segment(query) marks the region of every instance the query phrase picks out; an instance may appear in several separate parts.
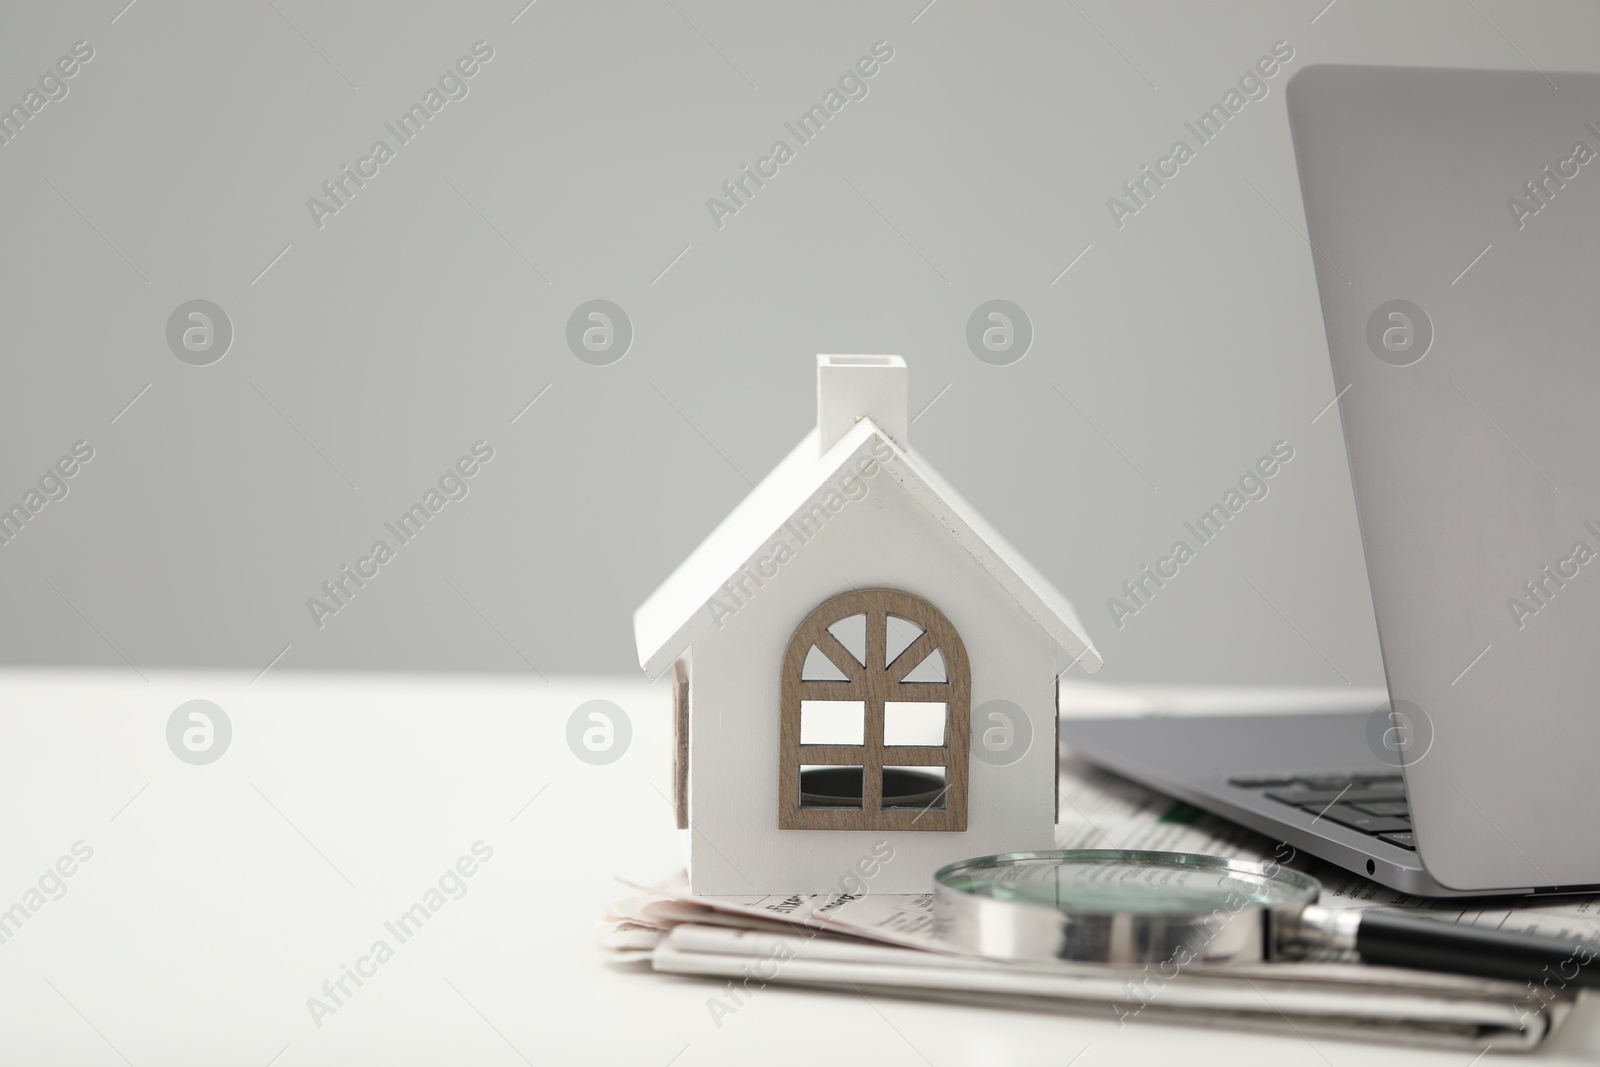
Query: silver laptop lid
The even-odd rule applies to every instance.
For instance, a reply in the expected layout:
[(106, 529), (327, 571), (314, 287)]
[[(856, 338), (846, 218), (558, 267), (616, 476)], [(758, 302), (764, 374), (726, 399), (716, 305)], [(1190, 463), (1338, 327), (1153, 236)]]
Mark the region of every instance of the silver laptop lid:
[(1421, 858), (1435, 879), (1457, 890), (1600, 884), (1600, 827), (1596, 799), (1600, 746), (1600, 224), (1600, 75), (1318, 66), (1301, 70), (1288, 89), (1288, 106), (1383, 657), (1391, 696), (1421, 709), (1414, 745), (1432, 744), (1405, 770)]

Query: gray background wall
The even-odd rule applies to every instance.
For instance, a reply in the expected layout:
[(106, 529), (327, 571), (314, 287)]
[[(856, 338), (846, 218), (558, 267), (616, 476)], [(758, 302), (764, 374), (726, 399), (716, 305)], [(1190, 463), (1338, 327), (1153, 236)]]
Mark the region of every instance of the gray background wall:
[[(1333, 396), (1282, 97), (1287, 74), (1316, 61), (1600, 70), (1600, 10), (1589, 4), (1464, 3), (980, 4), (959, 0), (774, 5), (688, 0), (317, 5), (303, 0), (215, 2), (6, 4), (0, 17), (0, 103), (11, 104), (81, 38), (95, 55), (0, 153), (6, 227), (0, 270), (0, 504), (15, 501), (80, 438), (96, 455), (0, 554), (0, 656), (6, 664), (129, 667), (342, 668), (632, 672), (631, 610), (814, 422), (814, 352), (898, 352), (912, 363), (913, 443), (1075, 600), (1115, 679), (1374, 684), (1382, 678), (1335, 412), (1311, 422)], [(1104, 604), (1280, 438), (1296, 458), (1199, 558), (1119, 631)], [(496, 450), (469, 488), (319, 631), (305, 604), (479, 438)], [(1287, 70), (1120, 230), (1105, 201), (1158, 156), (1280, 39), (1295, 49)], [(895, 57), (739, 214), (714, 226), (705, 200), (769, 145), (879, 39)], [(314, 224), (305, 201), (369, 146), (480, 38), (495, 56), (337, 215)], [(992, 297), (1020, 304), (1037, 334), (1025, 359), (1001, 368), (978, 361), (964, 339), (968, 315)], [(624, 307), (637, 335), (619, 363), (592, 367), (567, 349), (567, 317), (595, 297)], [(165, 339), (168, 316), (197, 297), (218, 303), (236, 331), (227, 356), (206, 367), (180, 362)]]

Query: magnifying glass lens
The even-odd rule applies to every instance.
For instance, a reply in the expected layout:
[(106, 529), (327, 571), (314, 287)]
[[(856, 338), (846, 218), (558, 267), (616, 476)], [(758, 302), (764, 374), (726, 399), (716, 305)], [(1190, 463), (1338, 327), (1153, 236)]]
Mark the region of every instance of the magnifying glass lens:
[(1066, 912), (1088, 913), (1193, 914), (1224, 908), (1235, 911), (1250, 906), (1270, 906), (1306, 900), (1307, 887), (1259, 872), (1191, 863), (1176, 854), (1162, 854), (1161, 858), (1105, 851), (1018, 857), (941, 872), (941, 883), (950, 889), (996, 900), (1045, 906)]
[(1100, 849), (1010, 853), (961, 861), (935, 872), (935, 930), (955, 948), (991, 958), (1025, 961), (1060, 960), (1134, 965), (1163, 961), (1212, 963), (1261, 961), (1274, 953), (1279, 930), (1316, 900), (1320, 888), (1313, 878), (1279, 865), (1176, 852)]

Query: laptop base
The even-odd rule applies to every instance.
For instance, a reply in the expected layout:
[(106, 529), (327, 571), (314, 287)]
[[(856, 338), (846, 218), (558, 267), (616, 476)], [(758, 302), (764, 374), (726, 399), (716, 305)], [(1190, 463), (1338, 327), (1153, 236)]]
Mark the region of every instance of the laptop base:
[(1597, 886), (1458, 891), (1440, 884), (1427, 872), (1404, 812), (1404, 786), (1395, 767), (1378, 758), (1366, 743), (1367, 712), (1321, 714), (1061, 719), (1060, 734), (1064, 750), (1091, 763), (1405, 893), (1426, 897), (1513, 896), (1555, 892), (1595, 892)]

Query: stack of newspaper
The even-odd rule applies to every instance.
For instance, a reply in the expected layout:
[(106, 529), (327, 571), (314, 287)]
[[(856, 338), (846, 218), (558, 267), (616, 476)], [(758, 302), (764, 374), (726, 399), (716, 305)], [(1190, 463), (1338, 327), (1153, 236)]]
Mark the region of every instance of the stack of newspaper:
[[(769, 984), (792, 984), (1038, 1010), (1097, 1015), (1123, 1022), (1160, 1020), (1461, 1048), (1532, 1049), (1560, 1025), (1577, 997), (1556, 978), (1539, 985), (1377, 967), (1337, 958), (1245, 965), (1123, 968), (1079, 964), (1021, 965), (962, 957), (932, 934), (932, 896), (842, 895), (694, 897), (682, 874), (609, 906), (600, 939), (615, 963), (647, 964), (656, 971), (709, 977), (753, 991)], [(1266, 861), (1274, 857), (1272, 841), (1069, 759), (1064, 766), (1057, 847), (1186, 851)], [(1422, 910), (1446, 921), (1533, 932), (1594, 943), (1600, 928), (1596, 897), (1543, 899), (1527, 904), (1496, 901), (1464, 909), (1459, 902), (1411, 898), (1308, 857), (1291, 864), (1321, 879), (1325, 907), (1390, 906)]]

